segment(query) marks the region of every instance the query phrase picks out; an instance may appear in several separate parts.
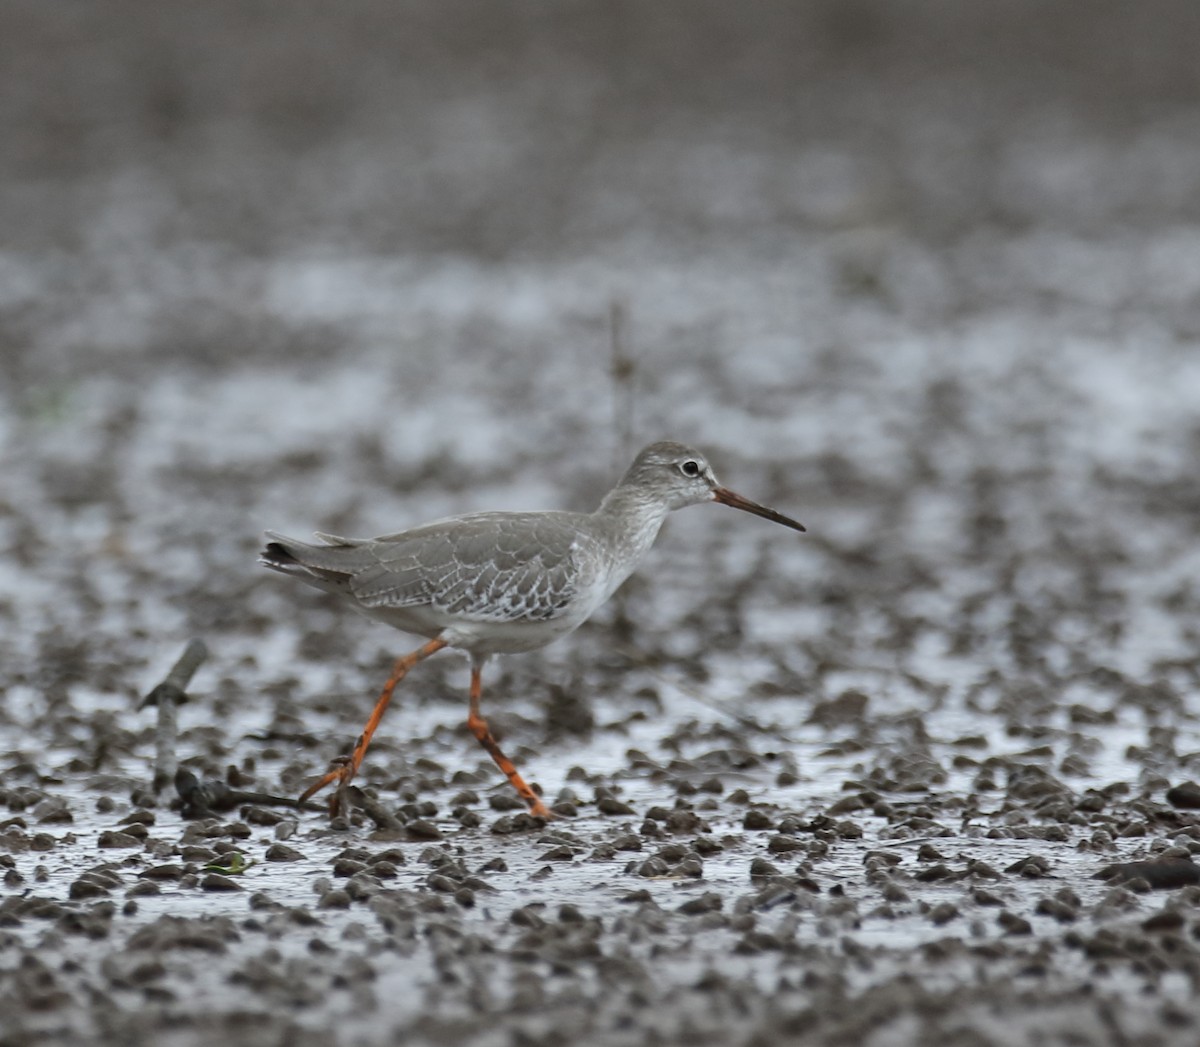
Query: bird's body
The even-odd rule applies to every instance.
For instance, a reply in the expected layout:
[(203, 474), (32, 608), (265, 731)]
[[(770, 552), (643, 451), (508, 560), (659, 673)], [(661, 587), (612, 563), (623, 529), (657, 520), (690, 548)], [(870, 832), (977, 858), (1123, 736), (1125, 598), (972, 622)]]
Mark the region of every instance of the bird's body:
[(803, 531), (802, 525), (719, 487), (702, 454), (682, 444), (663, 442), (645, 448), (595, 512), (485, 512), (452, 517), (374, 539), (347, 539), (318, 533), (321, 545), (311, 545), (269, 531), (260, 563), (345, 598), (366, 616), (429, 641), (415, 653), (400, 660), (347, 767), (327, 775), (307, 795), (336, 778), (348, 785), (396, 683), (412, 665), (445, 646), (465, 650), (472, 660), (472, 729), (537, 814), (549, 814), (497, 747), (477, 710), (480, 670), (490, 655), (535, 650), (577, 629), (628, 578), (649, 551), (669, 511), (713, 499)]

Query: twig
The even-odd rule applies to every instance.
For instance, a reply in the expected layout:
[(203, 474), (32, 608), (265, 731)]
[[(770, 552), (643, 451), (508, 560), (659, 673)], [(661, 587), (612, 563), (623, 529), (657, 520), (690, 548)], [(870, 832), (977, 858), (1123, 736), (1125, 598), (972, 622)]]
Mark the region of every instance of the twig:
[(193, 639), (165, 678), (146, 695), (139, 706), (139, 710), (151, 704), (157, 705), (156, 754), (153, 787), (157, 793), (174, 780), (177, 766), (176, 747), (178, 730), (177, 717), (177, 706), (187, 700), (186, 689), (192, 677), (208, 655), (206, 645), (200, 639)]
[(375, 824), (377, 828), (389, 830), (401, 830), (405, 828), (405, 823), (393, 814), (381, 803), (357, 786), (350, 786), (348, 790), (348, 796)]
[(636, 367), (634, 357), (627, 351), (625, 333), (627, 322), (626, 309), (622, 302), (614, 299), (610, 304), (610, 374), (613, 386), (613, 417), (615, 444), (615, 465), (618, 469), (625, 464), (632, 449), (634, 422), (634, 383)]
[(181, 811), (184, 817), (203, 817), (210, 814), (226, 812), (244, 804), (252, 804), (260, 806), (283, 806), (302, 810), (321, 811), (322, 805), (311, 802), (302, 803), (293, 798), (258, 792), (237, 790), (217, 779), (202, 781), (186, 768), (179, 768), (174, 776), (174, 784), (181, 801)]

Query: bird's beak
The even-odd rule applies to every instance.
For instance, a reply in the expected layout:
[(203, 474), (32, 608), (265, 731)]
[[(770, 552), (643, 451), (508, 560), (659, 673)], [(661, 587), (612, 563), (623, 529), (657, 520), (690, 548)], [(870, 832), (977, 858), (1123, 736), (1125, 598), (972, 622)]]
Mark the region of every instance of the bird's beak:
[(725, 505), (733, 507), (801, 532), (807, 531), (802, 524), (771, 509), (749, 500), (726, 488), (718, 486), (713, 489), (713, 496), (715, 500)]

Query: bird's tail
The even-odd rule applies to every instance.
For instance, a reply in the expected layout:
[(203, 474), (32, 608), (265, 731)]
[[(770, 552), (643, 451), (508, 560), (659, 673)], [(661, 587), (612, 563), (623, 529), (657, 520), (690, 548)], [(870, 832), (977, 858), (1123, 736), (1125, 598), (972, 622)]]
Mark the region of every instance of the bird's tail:
[(323, 546), (312, 545), (272, 531), (266, 531), (267, 542), (259, 555), (258, 562), (271, 569), (297, 578), (309, 585), (332, 592), (344, 593), (349, 587), (352, 568), (338, 560), (336, 550), (345, 548), (351, 544), (333, 536), (317, 535), (327, 544)]

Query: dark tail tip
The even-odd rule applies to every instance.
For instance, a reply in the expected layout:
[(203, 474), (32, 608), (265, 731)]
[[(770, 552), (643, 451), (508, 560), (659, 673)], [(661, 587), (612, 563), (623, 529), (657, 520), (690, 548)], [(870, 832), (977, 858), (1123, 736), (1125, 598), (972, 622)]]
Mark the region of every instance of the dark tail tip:
[(281, 543), (272, 541), (267, 544), (261, 554), (262, 560), (272, 565), (285, 566), (295, 564), (299, 562)]

